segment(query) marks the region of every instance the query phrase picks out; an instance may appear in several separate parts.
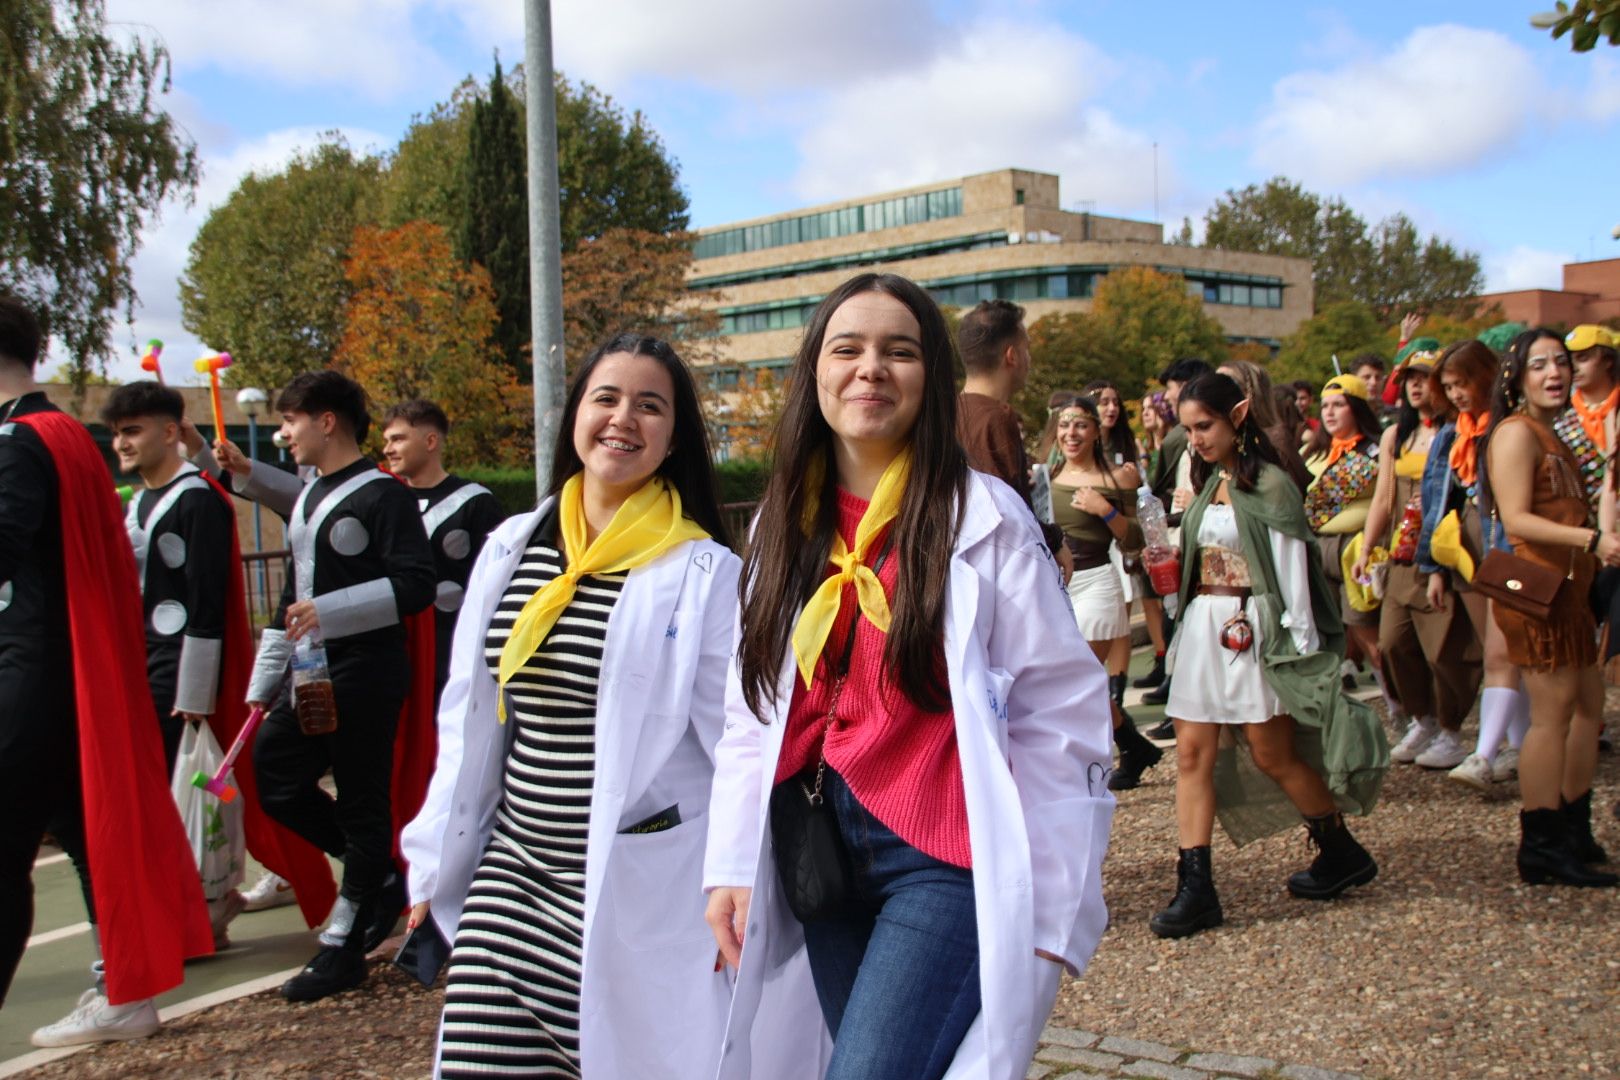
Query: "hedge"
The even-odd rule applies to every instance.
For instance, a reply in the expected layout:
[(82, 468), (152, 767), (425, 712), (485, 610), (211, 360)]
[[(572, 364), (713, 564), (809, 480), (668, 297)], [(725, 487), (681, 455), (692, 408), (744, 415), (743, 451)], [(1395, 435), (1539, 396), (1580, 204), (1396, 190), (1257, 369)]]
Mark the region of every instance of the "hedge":
[[(526, 512), (536, 505), (535, 472), (532, 468), (506, 468), (468, 467), (455, 470), (457, 475), (484, 485), (494, 493), (508, 515)], [(721, 503), (752, 503), (761, 498), (769, 476), (770, 462), (758, 459), (735, 459), (715, 465)]]

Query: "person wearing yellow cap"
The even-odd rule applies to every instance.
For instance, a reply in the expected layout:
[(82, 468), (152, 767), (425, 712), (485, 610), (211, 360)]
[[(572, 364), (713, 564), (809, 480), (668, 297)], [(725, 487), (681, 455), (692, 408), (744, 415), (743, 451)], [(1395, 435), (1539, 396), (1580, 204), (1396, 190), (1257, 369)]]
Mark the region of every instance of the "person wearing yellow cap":
[(1609, 858), (1592, 834), (1590, 810), (1605, 692), (1598, 666), (1596, 626), (1587, 596), (1598, 565), (1620, 565), (1620, 538), (1594, 527), (1572, 452), (1551, 430), (1551, 421), (1567, 407), (1573, 368), (1561, 336), (1543, 328), (1523, 332), (1512, 341), (1496, 384), (1492, 412), (1496, 418), (1487, 440), (1487, 491), (1518, 558), (1562, 576), (1548, 615), (1540, 616), (1495, 603), (1492, 614), (1507, 643), (1510, 659), (1520, 668), (1530, 698), (1531, 725), (1520, 754), (1521, 837), (1516, 861), (1521, 879), (1528, 884), (1560, 884), (1585, 887), (1614, 887), (1620, 877), (1595, 868)]
[[(1344, 584), (1341, 562), (1342, 546), (1363, 529), (1370, 508), (1378, 470), (1378, 452), (1384, 430), (1372, 406), (1367, 384), (1355, 374), (1341, 374), (1327, 381), (1320, 395), (1321, 428), (1313, 435), (1305, 450), (1306, 465), (1315, 478), (1305, 493), (1306, 517), (1322, 548), (1323, 567), (1329, 579), (1339, 585), (1341, 614), (1349, 641), (1347, 653), (1365, 658), (1392, 717), (1404, 714), (1384, 683), (1377, 643), (1379, 611), (1362, 611), (1353, 606)], [(1344, 675), (1353, 676), (1354, 668), (1347, 660)]]
[(535, 511), (511, 518), (489, 535), (467, 582), (438, 719), (438, 764), (422, 809), (401, 836), (409, 872), (414, 970), (429, 981), (450, 948), (435, 1076), (636, 1076), (678, 1080), (715, 1075), (730, 994), (704, 923), (700, 872), (714, 749), (723, 726), (724, 670), (732, 642), (740, 561), (728, 546), (693, 377), (668, 343), (627, 333), (598, 347), (577, 373), (566, 400), (553, 453), (552, 488)]
[(1574, 382), (1569, 408), (1554, 421), (1554, 430), (1576, 455), (1591, 503), (1595, 510), (1601, 490), (1606, 455), (1616, 444), (1614, 435), (1620, 398), (1620, 356), (1615, 335), (1605, 327), (1593, 324), (1578, 326), (1564, 337), (1564, 343), (1571, 356)]
[(1410, 718), (1410, 726), (1390, 753), (1393, 761), (1426, 766), (1436, 759), (1454, 759), (1464, 719), (1473, 707), (1482, 676), (1472, 626), (1455, 604), (1437, 608), (1427, 601), (1427, 577), (1415, 566), (1422, 521), (1421, 480), (1430, 449), (1452, 414), (1446, 399), (1429, 394), (1433, 354), (1424, 352), (1410, 355), (1396, 371), (1403, 399), (1397, 423), (1385, 431), (1379, 454), (1379, 476), (1363, 534), (1363, 551), (1347, 580), (1366, 580), (1370, 547), (1388, 548), (1389, 568), (1380, 608), (1379, 649), (1393, 690)]

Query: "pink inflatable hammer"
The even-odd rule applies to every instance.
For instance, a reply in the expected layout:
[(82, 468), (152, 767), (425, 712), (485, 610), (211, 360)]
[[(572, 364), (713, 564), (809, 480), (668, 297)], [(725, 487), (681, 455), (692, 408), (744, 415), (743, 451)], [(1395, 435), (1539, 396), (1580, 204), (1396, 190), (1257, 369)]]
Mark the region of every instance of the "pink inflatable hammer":
[(165, 383), (160, 364), (160, 359), (163, 348), (163, 341), (156, 339), (152, 339), (147, 342), (146, 351), (141, 358), (140, 365), (143, 371), (152, 373), (160, 384)]
[(217, 771), (212, 777), (200, 770), (191, 777), (193, 785), (207, 791), (228, 804), (236, 798), (237, 790), (225, 781), (239, 755), (251, 739), (264, 714), (262, 708), (255, 707), (250, 713)]
[(196, 372), (208, 374), (210, 382), (211, 402), (215, 425), (215, 442), (225, 440), (225, 435), (219, 377), (219, 372), (233, 363), (229, 353), (218, 353), (200, 358), (193, 363)]

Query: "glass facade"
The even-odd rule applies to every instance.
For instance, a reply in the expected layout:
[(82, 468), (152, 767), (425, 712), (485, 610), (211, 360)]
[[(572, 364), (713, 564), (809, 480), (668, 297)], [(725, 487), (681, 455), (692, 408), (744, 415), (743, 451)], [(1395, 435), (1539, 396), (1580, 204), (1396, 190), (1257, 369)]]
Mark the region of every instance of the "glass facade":
[(725, 287), (855, 267), (862, 267), (928, 256), (934, 256), (1009, 246), (1008, 234), (1004, 229), (990, 232), (894, 246), (811, 260), (694, 278), (687, 283), (687, 287), (695, 290)]
[(1187, 279), (1189, 293), (1206, 303), (1276, 309), (1283, 307), (1283, 283), (1281, 278), (1238, 274), (1225, 272), (1195, 271), (1169, 267), (1159, 267), (1162, 272), (1179, 274)]
[(962, 189), (956, 187), (942, 190), (892, 198), (854, 206), (725, 230), (700, 236), (695, 245), (694, 256), (699, 260), (909, 225), (962, 215)]

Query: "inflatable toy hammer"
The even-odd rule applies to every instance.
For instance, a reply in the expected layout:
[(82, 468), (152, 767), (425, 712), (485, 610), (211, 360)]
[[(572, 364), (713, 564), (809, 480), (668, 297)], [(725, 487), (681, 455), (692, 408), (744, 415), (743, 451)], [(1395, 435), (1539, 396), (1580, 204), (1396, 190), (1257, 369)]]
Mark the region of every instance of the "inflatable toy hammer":
[(162, 340), (152, 339), (147, 342), (147, 348), (141, 359), (140, 364), (142, 370), (153, 374), (160, 385), (164, 386), (165, 382), (159, 361), (163, 350)]
[(226, 438), (223, 420), (219, 372), (233, 363), (229, 353), (219, 353), (200, 358), (193, 363), (196, 372), (209, 374), (211, 399), (215, 428), (215, 442), (221, 441)]
[(255, 707), (250, 713), (217, 771), (212, 777), (200, 770), (192, 776), (192, 784), (212, 794), (227, 804), (234, 800), (238, 790), (227, 783), (226, 779), (239, 755), (247, 744), (264, 715), (263, 708)]

